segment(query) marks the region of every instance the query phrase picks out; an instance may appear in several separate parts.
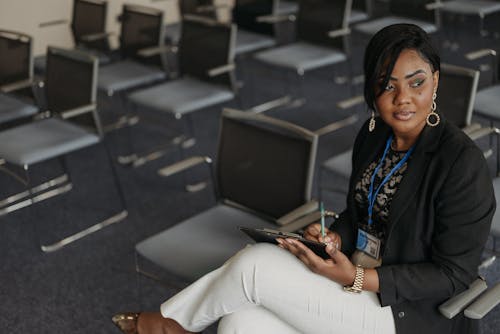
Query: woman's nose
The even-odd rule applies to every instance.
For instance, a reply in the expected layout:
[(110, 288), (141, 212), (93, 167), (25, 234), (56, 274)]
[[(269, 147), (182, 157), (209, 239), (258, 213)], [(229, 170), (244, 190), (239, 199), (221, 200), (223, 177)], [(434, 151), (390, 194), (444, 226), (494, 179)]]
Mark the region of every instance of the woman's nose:
[(408, 87), (401, 87), (396, 90), (396, 93), (394, 97), (394, 104), (397, 105), (407, 104), (410, 103), (411, 99), (411, 93)]

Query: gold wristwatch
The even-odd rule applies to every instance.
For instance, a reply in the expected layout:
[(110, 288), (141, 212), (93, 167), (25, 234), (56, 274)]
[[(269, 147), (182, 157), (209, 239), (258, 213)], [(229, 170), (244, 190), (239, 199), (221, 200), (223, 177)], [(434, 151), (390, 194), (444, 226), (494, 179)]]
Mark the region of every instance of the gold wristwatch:
[(361, 293), (362, 291), (363, 284), (364, 280), (364, 270), (361, 266), (356, 266), (356, 272), (354, 281), (352, 285), (353, 286), (344, 286), (344, 291), (354, 293)]

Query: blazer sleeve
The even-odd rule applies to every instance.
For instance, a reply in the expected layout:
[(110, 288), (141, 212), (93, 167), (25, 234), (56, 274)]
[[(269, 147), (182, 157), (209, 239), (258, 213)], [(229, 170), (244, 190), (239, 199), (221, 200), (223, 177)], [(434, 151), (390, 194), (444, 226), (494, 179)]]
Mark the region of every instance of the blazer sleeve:
[(406, 301), (412, 301), (430, 298), (447, 298), (465, 289), (476, 276), (481, 254), (489, 233), (490, 227), (496, 204), (492, 184), (487, 165), (480, 150), (471, 145), (464, 148), (452, 166), (442, 185), (437, 191), (433, 206), (435, 221), (431, 247), (431, 254), (429, 262), (388, 265), (377, 268), (380, 285), (380, 291), (379, 295), (382, 306), (397, 304)]

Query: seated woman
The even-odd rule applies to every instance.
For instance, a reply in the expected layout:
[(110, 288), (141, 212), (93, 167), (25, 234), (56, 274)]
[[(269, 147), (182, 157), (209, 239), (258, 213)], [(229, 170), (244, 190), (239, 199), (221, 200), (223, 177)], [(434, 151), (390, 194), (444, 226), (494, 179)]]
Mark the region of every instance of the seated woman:
[(257, 244), (243, 249), (218, 269), (206, 275), (161, 305), (161, 313), (127, 313), (116, 315), (113, 320), (123, 333), (177, 333), (198, 332), (220, 319), (219, 333), (427, 333), (473, 333), (475, 324), (460, 314), (450, 321), (439, 314), (438, 305), (464, 290), (476, 277), (481, 254), (488, 235), (495, 208), (495, 202), (490, 175), (482, 153), (464, 133), (437, 113), (435, 99), (438, 92), (440, 60), (425, 32), (415, 25), (397, 24), (382, 29), (371, 40), (366, 50), (364, 62), (365, 83), (364, 96), (372, 115), (357, 135), (353, 150), (353, 166), (346, 209), (323, 238), (316, 223), (305, 230), (305, 238), (328, 243), (326, 249), (332, 259), (323, 260), (298, 241), (291, 239), (280, 239), (280, 248), (270, 244)]

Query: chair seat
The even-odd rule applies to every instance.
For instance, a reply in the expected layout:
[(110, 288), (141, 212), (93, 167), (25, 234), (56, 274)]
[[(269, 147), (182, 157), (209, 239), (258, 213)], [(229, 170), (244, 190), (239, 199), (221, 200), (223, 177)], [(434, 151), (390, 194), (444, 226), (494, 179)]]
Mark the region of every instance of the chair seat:
[(220, 204), (178, 224), (137, 244), (136, 251), (142, 256), (177, 276), (192, 281), (217, 268), (239, 250), (252, 242), (250, 238), (239, 230), (238, 226), (261, 228), (277, 228), (273, 224), (247, 212), (226, 205)]
[(237, 30), (236, 44), (235, 51), (236, 55), (246, 53), (257, 51), (257, 50), (274, 46), (276, 44), (274, 39), (263, 34), (259, 34), (244, 30)]
[(34, 106), (11, 96), (4, 94), (0, 94), (0, 124), (12, 121), (31, 116), (37, 113), (38, 109)]
[(168, 113), (174, 114), (178, 117), (191, 112), (227, 101), (233, 99), (234, 93), (229, 89), (222, 86), (216, 85), (192, 78), (187, 77), (168, 82), (149, 88), (139, 90), (129, 95), (129, 100), (137, 105)]
[(109, 95), (113, 95), (114, 93), (126, 90), (167, 78), (165, 72), (159, 69), (131, 61), (121, 61), (101, 68), (99, 69), (98, 84), (98, 89)]
[(323, 163), (322, 167), (330, 171), (340, 175), (348, 179), (350, 177), (352, 169), (352, 150), (348, 150), (327, 160)]
[(350, 15), (349, 18), (349, 24), (354, 24), (368, 19), (369, 17), (367, 13), (362, 11), (356, 10), (352, 10)]
[(489, 14), (500, 11), (500, 3), (493, 1), (486, 1), (476, 0), (474, 1), (449, 1), (443, 2), (443, 6), (440, 11), (448, 13), (456, 14), (469, 15), (477, 15), (483, 17)]
[(418, 20), (407, 18), (394, 16), (390, 16), (381, 18), (358, 24), (354, 26), (354, 30), (370, 36), (374, 34), (381, 29), (385, 27), (393, 24), (402, 23), (407, 23), (414, 24), (420, 27), (427, 33), (433, 33), (437, 31), (436, 25), (430, 23), (425, 21)]
[(300, 74), (306, 71), (330, 65), (347, 60), (346, 55), (342, 52), (334, 49), (301, 42), (300, 42), (260, 52), (256, 54), (256, 58), (261, 61), (272, 65), (294, 69)]
[(480, 90), (476, 95), (474, 107), (475, 112), (484, 116), (495, 119), (500, 119), (500, 108), (499, 110), (500, 102), (500, 85), (496, 85), (485, 89)]
[(29, 165), (53, 158), (94, 144), (99, 142), (100, 137), (66, 121), (52, 118), (30, 123), (0, 132), (0, 156), (9, 162), (19, 165)]

